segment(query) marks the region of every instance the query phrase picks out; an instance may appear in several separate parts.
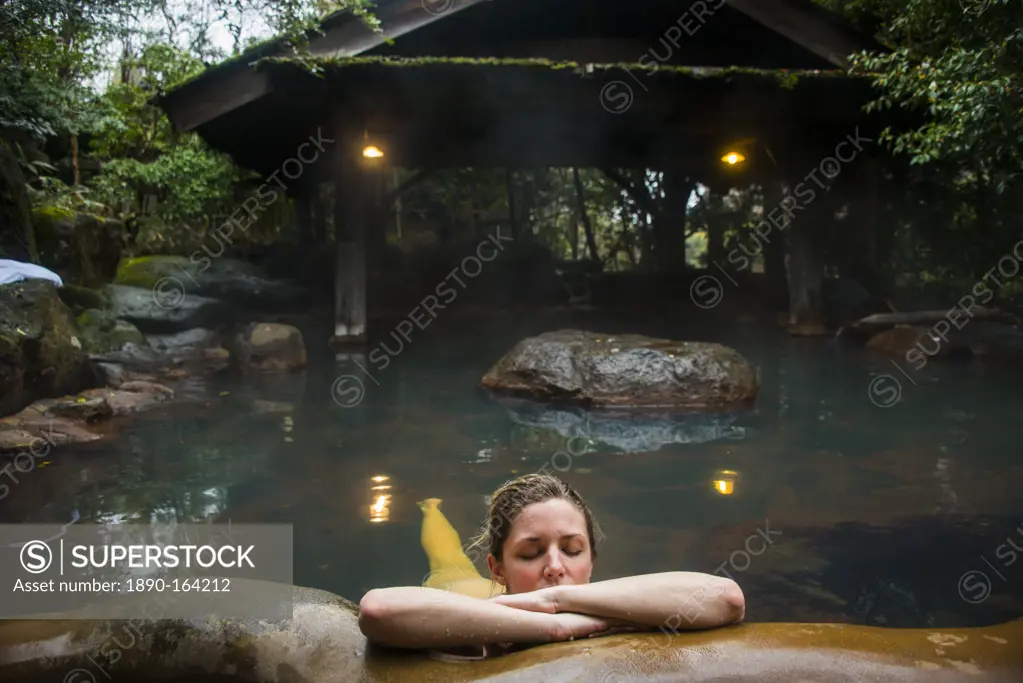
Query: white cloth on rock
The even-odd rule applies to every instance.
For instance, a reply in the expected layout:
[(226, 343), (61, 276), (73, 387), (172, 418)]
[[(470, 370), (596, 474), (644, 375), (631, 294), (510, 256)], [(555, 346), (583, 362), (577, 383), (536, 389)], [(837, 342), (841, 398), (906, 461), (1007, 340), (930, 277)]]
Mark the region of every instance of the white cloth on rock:
[(8, 284), (31, 278), (40, 279), (46, 279), (52, 281), (60, 288), (64, 285), (59, 275), (44, 267), (29, 263), (6, 259), (0, 259), (0, 285)]

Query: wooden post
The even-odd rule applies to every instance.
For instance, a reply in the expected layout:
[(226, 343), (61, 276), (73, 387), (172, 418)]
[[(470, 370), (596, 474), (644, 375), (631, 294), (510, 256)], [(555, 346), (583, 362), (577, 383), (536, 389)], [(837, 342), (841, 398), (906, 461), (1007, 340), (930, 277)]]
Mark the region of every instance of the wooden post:
[(313, 208), (312, 237), (315, 245), (322, 245), (328, 243), (328, 214), (330, 210), (330, 203), (324, 191), (326, 189), (323, 183), (317, 183), (313, 197)]
[(376, 309), (373, 297), (382, 292), (383, 288), (387, 286), (386, 277), (387, 236), (390, 216), (383, 205), (383, 198), (387, 194), (385, 186), (387, 173), (383, 172), (383, 166), (374, 162), (371, 166), (365, 166), (359, 169), (361, 177), (364, 198), (363, 202), (366, 218), (363, 223), (365, 232), (364, 249), (364, 258), (366, 273), (366, 307)]
[(825, 335), (827, 330), (823, 322), (822, 305), (823, 263), (818, 234), (823, 227), (822, 223), (830, 213), (830, 204), (827, 197), (821, 193), (801, 214), (796, 214), (791, 224), (788, 243), (789, 328), (789, 334), (800, 336)]
[(313, 242), (313, 206), (315, 195), (316, 186), (304, 188), (294, 197), (295, 207), (296, 232), (299, 244), (307, 249), (310, 248)]
[(350, 145), (342, 145), (340, 162), (337, 174), (334, 213), (334, 221), (336, 237), (335, 308), (335, 330), (330, 342), (334, 347), (352, 344), (365, 344), (367, 312), (366, 307), (366, 222), (370, 218), (367, 205), (368, 189), (364, 172), (358, 165)]
[[(769, 298), (774, 306), (783, 306), (788, 302), (786, 263), (786, 233), (778, 231), (777, 235), (771, 235), (768, 243), (764, 245), (763, 250), (765, 277), (769, 291)], [(766, 180), (763, 185), (763, 198), (765, 215), (780, 206), (784, 197), (781, 184), (774, 180)]]
[(394, 221), (396, 233), (396, 243), (399, 249), (403, 249), (402, 224), (402, 218), (403, 206), (400, 191), (400, 174), (398, 168), (394, 168), (392, 172), (392, 180), (394, 196), (393, 203)]

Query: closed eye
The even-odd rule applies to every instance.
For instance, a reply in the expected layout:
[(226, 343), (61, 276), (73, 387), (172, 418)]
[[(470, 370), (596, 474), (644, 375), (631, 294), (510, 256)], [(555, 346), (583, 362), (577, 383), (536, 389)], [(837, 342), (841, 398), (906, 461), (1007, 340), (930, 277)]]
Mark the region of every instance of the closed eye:
[[(541, 557), (545, 554), (542, 552), (538, 552), (531, 555), (520, 555), (520, 559), (525, 560), (533, 560)], [(580, 550), (573, 551), (567, 550), (562, 550), (567, 555), (574, 557), (579, 555), (584, 551)]]

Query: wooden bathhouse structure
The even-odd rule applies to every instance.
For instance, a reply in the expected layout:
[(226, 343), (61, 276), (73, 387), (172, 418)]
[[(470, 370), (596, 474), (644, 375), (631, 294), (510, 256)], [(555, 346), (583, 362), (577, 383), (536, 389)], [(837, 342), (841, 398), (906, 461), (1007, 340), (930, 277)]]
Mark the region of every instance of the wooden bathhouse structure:
[[(303, 57), (296, 59), (281, 40), (264, 43), (162, 95), (158, 101), (177, 131), (193, 131), (241, 164), (277, 181), (295, 199), (302, 217), (321, 183), (335, 184), (336, 263), (335, 344), (366, 342), (366, 259), (380, 243), (377, 203), (394, 199), (372, 190), (382, 167), (392, 166), (426, 172), (443, 167), (551, 167), (644, 168), (663, 171), (668, 194), (681, 187), (674, 205), (683, 219), (662, 244), (684, 249), (683, 218), (691, 186), (670, 178), (695, 177), (708, 186), (755, 182), (779, 188), (800, 183), (832, 157), (838, 144), (857, 134), (875, 140), (882, 123), (862, 111), (871, 94), (869, 80), (849, 77), (847, 55), (878, 44), (808, 0), (381, 0), (370, 9), (380, 23), (377, 31), (348, 10), (326, 17)], [(778, 251), (781, 239), (772, 240), (768, 258), (788, 272), (791, 329), (796, 332), (819, 328), (821, 269), (813, 250), (815, 224), (824, 215), (816, 201), (802, 207), (787, 229), (788, 255)], [(840, 169), (847, 189), (862, 193), (864, 249), (871, 252), (871, 197), (876, 191), (876, 147), (865, 146)], [(304, 147), (307, 160), (319, 149), (318, 161), (291, 170), (281, 167), (311, 137), (318, 147)]]

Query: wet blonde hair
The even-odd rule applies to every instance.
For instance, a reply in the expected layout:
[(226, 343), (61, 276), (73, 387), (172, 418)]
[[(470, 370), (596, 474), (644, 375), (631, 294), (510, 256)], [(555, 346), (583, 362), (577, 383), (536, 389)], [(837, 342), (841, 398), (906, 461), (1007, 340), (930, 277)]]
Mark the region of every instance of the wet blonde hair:
[(467, 550), (492, 554), (499, 562), (502, 558), (503, 547), (517, 518), (527, 506), (553, 499), (563, 499), (575, 506), (584, 516), (593, 560), (597, 557), (596, 544), (603, 535), (591, 512), (580, 495), (569, 485), (553, 475), (545, 473), (533, 473), (508, 481), (490, 495), (488, 515), (482, 529)]

